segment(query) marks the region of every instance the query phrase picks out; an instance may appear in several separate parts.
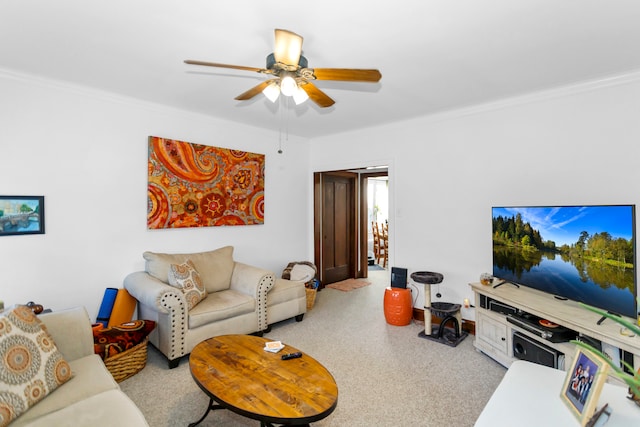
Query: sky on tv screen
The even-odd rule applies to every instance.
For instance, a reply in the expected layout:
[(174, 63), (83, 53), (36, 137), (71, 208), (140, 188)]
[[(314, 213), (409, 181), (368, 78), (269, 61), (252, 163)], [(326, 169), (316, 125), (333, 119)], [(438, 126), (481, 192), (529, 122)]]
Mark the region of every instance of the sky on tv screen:
[(609, 206), (580, 206), (558, 207), (494, 207), (492, 213), (494, 218), (500, 216), (507, 218), (513, 217), (520, 213), (524, 222), (530, 223), (533, 228), (538, 230), (545, 241), (554, 241), (557, 247), (565, 244), (570, 245), (575, 243), (583, 230), (590, 235), (607, 231), (614, 239), (623, 238), (629, 240), (633, 238), (634, 218), (634, 210), (632, 205), (611, 205)]

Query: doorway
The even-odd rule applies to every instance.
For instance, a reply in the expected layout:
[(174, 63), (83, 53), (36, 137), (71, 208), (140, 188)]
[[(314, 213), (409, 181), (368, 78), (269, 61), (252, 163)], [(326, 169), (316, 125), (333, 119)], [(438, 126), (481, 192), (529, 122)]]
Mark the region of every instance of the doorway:
[(371, 174), (366, 176), (367, 200), (367, 251), (368, 271), (384, 270), (388, 269), (388, 229), (389, 197), (388, 176), (386, 172), (382, 175), (376, 174)]
[[(372, 219), (388, 221), (388, 176), (387, 167), (377, 167), (314, 173), (314, 262), (318, 268), (318, 277), (322, 286), (350, 278), (367, 277), (370, 262), (370, 253), (373, 249)], [(378, 269), (375, 262), (371, 268)], [(370, 197), (370, 187), (373, 192)]]
[(314, 262), (318, 269), (318, 277), (322, 286), (354, 277), (359, 277), (357, 271), (357, 241), (356, 237), (358, 228), (356, 208), (357, 204), (357, 174), (347, 171), (314, 173)]

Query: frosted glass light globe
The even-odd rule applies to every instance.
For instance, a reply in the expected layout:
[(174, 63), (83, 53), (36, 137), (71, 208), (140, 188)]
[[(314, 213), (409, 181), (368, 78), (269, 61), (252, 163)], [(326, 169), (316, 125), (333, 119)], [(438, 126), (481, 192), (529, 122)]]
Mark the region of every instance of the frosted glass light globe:
[(281, 92), (286, 96), (293, 96), (296, 91), (297, 87), (297, 84), (295, 80), (290, 76), (286, 76), (284, 77), (283, 77), (280, 84)]
[(278, 98), (280, 94), (280, 90), (277, 84), (270, 84), (270, 85), (266, 87), (263, 91), (263, 93), (271, 102), (275, 102)]

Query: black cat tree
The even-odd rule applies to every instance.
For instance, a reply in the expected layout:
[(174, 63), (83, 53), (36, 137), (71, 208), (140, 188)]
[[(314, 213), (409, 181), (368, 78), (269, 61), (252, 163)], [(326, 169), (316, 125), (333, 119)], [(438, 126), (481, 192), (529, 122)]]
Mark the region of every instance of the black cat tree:
[[(443, 275), (440, 273), (425, 271), (411, 273), (411, 279), (424, 285), (425, 296), (424, 307), (425, 330), (420, 332), (418, 336), (424, 338), (454, 347), (466, 338), (468, 333), (461, 330), (462, 324), (462, 320), (460, 312), (461, 305), (444, 302), (431, 302), (431, 286), (443, 282)], [(442, 319), (439, 325), (432, 326), (431, 317), (433, 315)], [(453, 327), (448, 327), (447, 323), (453, 323)]]

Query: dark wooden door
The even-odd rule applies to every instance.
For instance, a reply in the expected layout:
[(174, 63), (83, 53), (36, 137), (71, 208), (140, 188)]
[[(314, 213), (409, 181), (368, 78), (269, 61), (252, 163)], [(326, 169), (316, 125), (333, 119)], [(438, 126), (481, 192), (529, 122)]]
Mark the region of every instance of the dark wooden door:
[(357, 255), (356, 250), (356, 220), (355, 197), (356, 174), (345, 172), (327, 172), (316, 174), (316, 225), (316, 258), (315, 262), (318, 267), (321, 284), (325, 285), (356, 276)]

